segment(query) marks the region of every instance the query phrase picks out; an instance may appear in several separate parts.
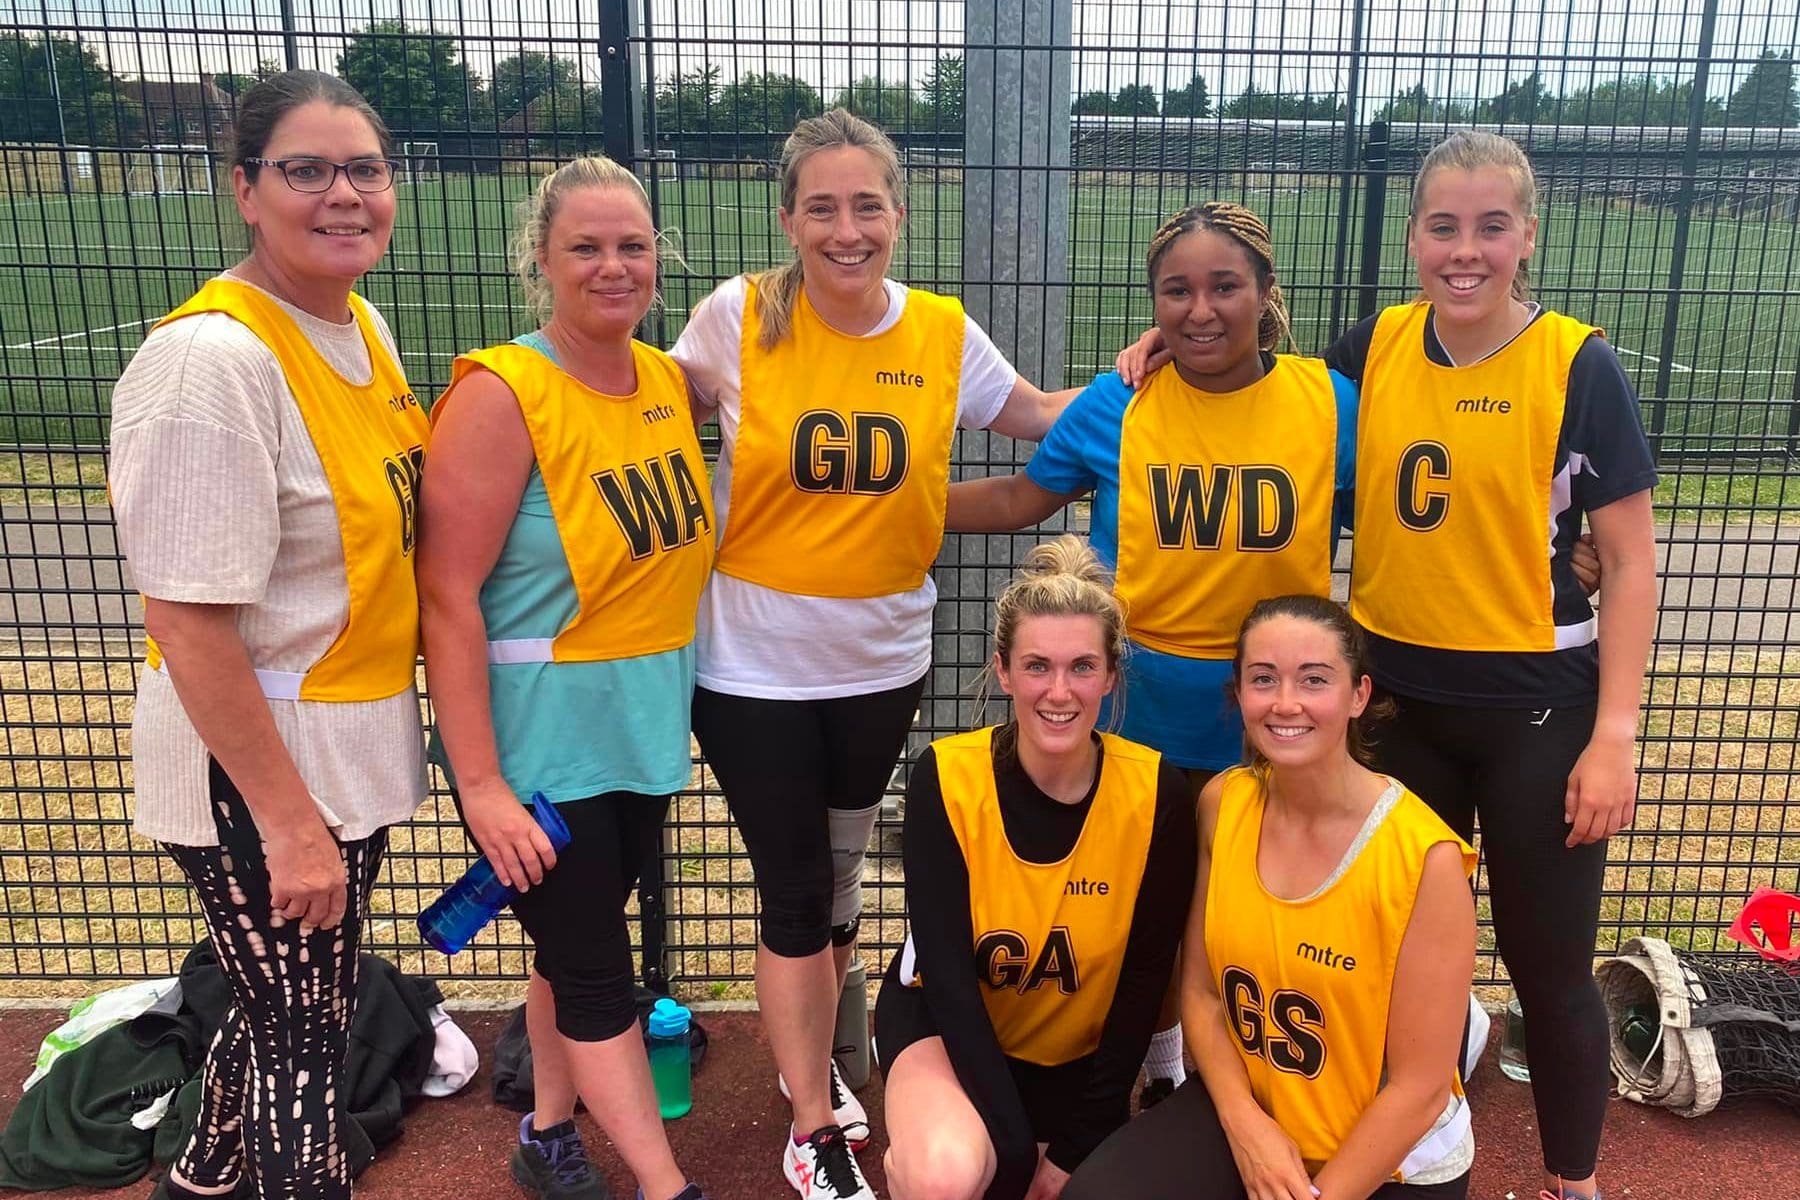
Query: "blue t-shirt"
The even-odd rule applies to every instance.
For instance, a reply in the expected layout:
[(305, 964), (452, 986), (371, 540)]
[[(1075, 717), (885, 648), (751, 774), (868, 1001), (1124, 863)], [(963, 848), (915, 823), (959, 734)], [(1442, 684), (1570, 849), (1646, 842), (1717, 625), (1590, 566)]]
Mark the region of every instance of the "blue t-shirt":
[[(539, 791), (556, 803), (617, 791), (669, 796), (687, 786), (691, 770), (690, 718), (696, 653), (691, 641), (678, 648), (637, 657), (593, 662), (489, 664), (491, 715), (502, 775), (522, 801)], [(495, 565), (481, 588), (479, 602), (489, 640), (554, 638), (579, 611), (579, 598), (540, 470), (534, 463), (517, 513)], [(538, 333), (514, 339), (556, 360), (554, 348)], [(434, 731), (430, 757), (449, 773), (447, 758)]]
[[(1133, 642), (1124, 669), (1124, 700), (1119, 733), (1156, 749), (1179, 767), (1218, 770), (1239, 762), (1242, 749), (1242, 724), (1224, 692), (1232, 671), (1229, 660), (1189, 658), (1154, 650)], [(1094, 551), (1111, 568), (1116, 568), (1118, 553), (1119, 463), (1124, 415), (1134, 393), (1116, 372), (1102, 373), (1068, 405), (1026, 466), (1025, 473), (1037, 486), (1062, 495), (1092, 490), (1089, 539)], [(1333, 370), (1330, 374), (1337, 403), (1337, 418), (1333, 550), (1339, 530), (1350, 528), (1354, 506), (1355, 459), (1358, 388), (1346, 377)], [(1109, 719), (1110, 703), (1100, 719)], [(1265, 354), (1266, 370), (1273, 360)]]

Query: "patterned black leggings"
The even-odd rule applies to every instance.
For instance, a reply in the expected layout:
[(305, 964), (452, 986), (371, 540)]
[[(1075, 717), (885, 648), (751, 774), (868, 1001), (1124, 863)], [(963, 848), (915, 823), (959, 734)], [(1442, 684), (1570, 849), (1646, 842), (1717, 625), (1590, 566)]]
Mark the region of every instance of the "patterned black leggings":
[(201, 1108), (193, 1138), (174, 1166), (184, 1182), (206, 1189), (232, 1184), (247, 1167), (263, 1200), (344, 1200), (350, 1196), (349, 1161), (341, 1146), (338, 1125), (345, 1111), (338, 1084), (346, 1059), (355, 992), (361, 924), (388, 837), (385, 829), (361, 840), (341, 844), (348, 880), (347, 911), (339, 927), (302, 934), (300, 924), (272, 914), (267, 867), (258, 831), (238, 790), (215, 762), (211, 770), (211, 792), (220, 845), (205, 847), (164, 845), (194, 887), (234, 1000), (206, 1057)]

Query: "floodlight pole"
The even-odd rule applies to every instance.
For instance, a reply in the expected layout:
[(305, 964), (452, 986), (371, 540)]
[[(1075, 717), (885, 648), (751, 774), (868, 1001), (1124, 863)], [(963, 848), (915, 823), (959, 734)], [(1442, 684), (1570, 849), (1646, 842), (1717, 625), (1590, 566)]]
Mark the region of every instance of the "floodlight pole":
[(73, 193), (73, 181), (68, 160), (68, 144), (65, 118), (61, 104), (59, 78), (55, 58), (46, 0), (40, 0), (44, 23), (44, 44), (53, 102), (58, 124), (60, 172), (65, 193)]

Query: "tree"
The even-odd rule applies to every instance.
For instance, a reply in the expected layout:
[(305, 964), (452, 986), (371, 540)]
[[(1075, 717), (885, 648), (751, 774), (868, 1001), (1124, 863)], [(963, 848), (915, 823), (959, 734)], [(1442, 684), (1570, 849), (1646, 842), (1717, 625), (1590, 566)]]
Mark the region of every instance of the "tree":
[(1138, 117), (1159, 115), (1159, 103), (1154, 89), (1147, 84), (1133, 83), (1122, 85), (1113, 100), (1113, 111), (1115, 115)]
[(532, 50), (525, 50), (496, 63), (491, 87), (496, 116), (504, 121), (526, 108), (539, 97), (558, 89), (579, 88), (580, 70), (577, 62)]
[(1800, 104), (1796, 103), (1793, 55), (1791, 51), (1778, 54), (1765, 50), (1726, 104), (1726, 124), (1740, 127), (1787, 128), (1800, 124)]
[(1105, 91), (1097, 90), (1080, 94), (1073, 102), (1072, 113), (1078, 116), (1104, 116), (1111, 115), (1113, 108), (1113, 100), (1111, 94)]
[(878, 76), (859, 77), (850, 87), (839, 93), (835, 104), (888, 130), (899, 130), (912, 125), (912, 93), (906, 85), (885, 82)]
[(1210, 115), (1210, 98), (1207, 84), (1203, 76), (1196, 72), (1187, 85), (1165, 92), (1162, 109), (1163, 115), (1171, 117), (1203, 118)]
[(663, 133), (687, 133), (709, 131), (715, 127), (712, 111), (720, 100), (720, 67), (708, 64), (682, 73), (660, 85), (655, 96), (655, 110), (658, 128)]
[(224, 93), (235, 98), (240, 97), (258, 81), (255, 77), (232, 72), (220, 72), (214, 78), (215, 85)]
[(1225, 104), (1221, 110), (1222, 116), (1246, 119), (1319, 120), (1339, 120), (1346, 115), (1347, 109), (1342, 101), (1332, 96), (1289, 95), (1262, 89), (1251, 81), (1241, 94)]
[(719, 101), (717, 123), (723, 129), (748, 133), (786, 133), (801, 119), (817, 115), (823, 111), (823, 103), (818, 93), (811, 85), (791, 75), (770, 72), (746, 74), (724, 88)]
[[(1592, 125), (1634, 124), (1648, 126), (1685, 126), (1689, 119), (1693, 95), (1693, 82), (1678, 82), (1646, 74), (1607, 80), (1565, 97), (1560, 101), (1558, 118), (1561, 123)], [(1717, 125), (1724, 123), (1724, 106), (1708, 97), (1703, 104), (1702, 124)]]
[(1557, 102), (1546, 86), (1540, 74), (1535, 71), (1529, 75), (1508, 85), (1499, 95), (1479, 102), (1476, 107), (1476, 120), (1484, 123), (1527, 124), (1553, 118)]
[(414, 135), (466, 131), (491, 110), (491, 100), (479, 76), (458, 60), (457, 44), (450, 36), (409, 26), (399, 19), (379, 20), (352, 34), (337, 63), (339, 75), (364, 95), (401, 142)]
[(939, 56), (923, 81), (915, 126), (949, 132), (960, 132), (964, 129), (965, 99), (965, 60), (961, 54)]
[(70, 145), (118, 145), (141, 140), (142, 110), (129, 96), (129, 85), (114, 75), (93, 50), (74, 39), (48, 35), (36, 38), (0, 36), (0, 95), (7, 99), (0, 107), (0, 141), (61, 143), (66, 139)]

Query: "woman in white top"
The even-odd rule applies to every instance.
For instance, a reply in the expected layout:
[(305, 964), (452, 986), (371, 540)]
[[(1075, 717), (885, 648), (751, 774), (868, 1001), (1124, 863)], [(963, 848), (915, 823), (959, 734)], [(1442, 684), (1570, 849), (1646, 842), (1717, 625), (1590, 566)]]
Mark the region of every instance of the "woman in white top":
[(695, 731), (751, 854), (762, 904), (757, 980), (761, 1013), (795, 1120), (783, 1161), (788, 1179), (806, 1200), (871, 1196), (849, 1151), (869, 1136), (863, 1112), (830, 1063), (835, 1007), (860, 915), (863, 858), (880, 800), (913, 718), (930, 664), (933, 561), (942, 539), (952, 439), (958, 427), (1039, 439), (1073, 392), (1048, 395), (1021, 378), (955, 300), (908, 287), (885, 278), (905, 212), (899, 156), (882, 131), (841, 109), (800, 122), (783, 147), (780, 220), (797, 258), (775, 270), (728, 280), (698, 306), (672, 353), (686, 370), (702, 407), (716, 410), (723, 438), (713, 489), (721, 537), (719, 558), (698, 616)]
[(114, 389), (110, 484), (121, 545), (143, 598), (151, 654), (140, 681), (133, 728), (137, 831), (162, 843), (192, 882), (234, 1001), (208, 1054), (197, 1129), (155, 1194), (175, 1200), (226, 1193), (348, 1198), (351, 1167), (339, 1137), (339, 1081), (347, 1053), (360, 927), (391, 824), (408, 819), (425, 796), (420, 710), (414, 683), (419, 627), (412, 561), (416, 492), (428, 429), (384, 323), (351, 289), (386, 251), (396, 211), (388, 132), (356, 90), (324, 73), (295, 71), (261, 82), (239, 102), (232, 166), (236, 203), (252, 235), (249, 255), (169, 315), (146, 338)]

